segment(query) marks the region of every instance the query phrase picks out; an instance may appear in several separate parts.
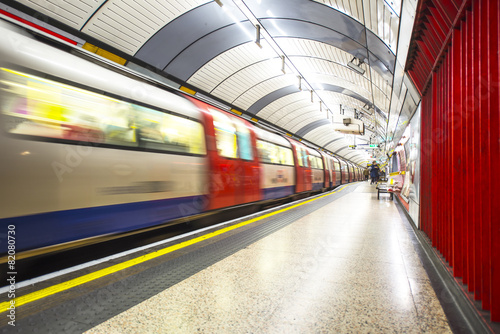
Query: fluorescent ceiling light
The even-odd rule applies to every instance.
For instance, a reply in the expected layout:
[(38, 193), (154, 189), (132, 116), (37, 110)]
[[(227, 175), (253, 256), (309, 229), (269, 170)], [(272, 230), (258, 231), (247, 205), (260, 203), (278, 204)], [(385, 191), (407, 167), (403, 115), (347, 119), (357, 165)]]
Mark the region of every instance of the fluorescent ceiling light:
[(353, 61), (357, 58), (353, 58), (353, 60), (349, 61), (347, 64), (347, 66), (354, 70), (356, 72), (362, 75), (365, 73), (365, 70), (360, 67), (360, 66), (362, 63), (360, 60), (358, 64), (355, 64)]
[(363, 107), (362, 108), (361, 106), (360, 111), (368, 115), (372, 116), (373, 114), (373, 112)]

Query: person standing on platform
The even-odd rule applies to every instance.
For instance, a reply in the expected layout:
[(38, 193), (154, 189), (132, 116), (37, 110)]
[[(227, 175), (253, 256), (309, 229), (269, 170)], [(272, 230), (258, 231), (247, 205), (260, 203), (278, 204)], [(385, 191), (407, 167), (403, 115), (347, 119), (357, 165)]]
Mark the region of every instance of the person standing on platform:
[(370, 173), (368, 169), (369, 168), (365, 169), (363, 173), (364, 173), (364, 177), (365, 181), (368, 181), (369, 177), (369, 173)]
[(371, 182), (370, 184), (373, 184), (378, 182), (379, 174), (380, 169), (375, 160), (372, 164), (370, 172)]

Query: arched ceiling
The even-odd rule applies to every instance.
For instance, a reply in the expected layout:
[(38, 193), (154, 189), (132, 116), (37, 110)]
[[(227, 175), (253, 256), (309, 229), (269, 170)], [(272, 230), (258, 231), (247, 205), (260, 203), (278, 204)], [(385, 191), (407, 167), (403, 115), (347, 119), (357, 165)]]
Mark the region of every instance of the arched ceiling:
[[(299, 137), (359, 164), (365, 164), (370, 154), (363, 150), (349, 150), (347, 145), (380, 142), (385, 140), (390, 107), (401, 13), (401, 0), (219, 0), (215, 1), (199, 0), (176, 1), (172, 0), (17, 0), (18, 3), (61, 23), (71, 30), (99, 41), (126, 56), (129, 60), (147, 64), (177, 81), (224, 102), (248, 115), (267, 121)], [(335, 131), (333, 123), (342, 122), (342, 117), (355, 117), (355, 109), (367, 127), (365, 136), (344, 135)], [(365, 72), (360, 74), (347, 65), (353, 59)], [(260, 26), (260, 45), (256, 44), (257, 26)], [(372, 115), (359, 112), (362, 108), (367, 109)]]

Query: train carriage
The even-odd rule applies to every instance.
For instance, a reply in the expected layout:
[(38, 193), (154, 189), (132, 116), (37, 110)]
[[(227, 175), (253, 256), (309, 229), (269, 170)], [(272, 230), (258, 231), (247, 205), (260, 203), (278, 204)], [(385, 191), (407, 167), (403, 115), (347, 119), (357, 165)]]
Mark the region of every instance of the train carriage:
[(262, 199), (266, 200), (286, 197), (291, 195), (296, 192), (295, 184), (296, 180), (296, 170), (294, 162), (294, 157), (292, 149), (292, 144), (283, 137), (277, 134), (266, 131), (259, 128), (255, 128), (256, 137), (257, 137), (256, 145), (261, 165), (261, 170), (260, 187), (262, 194)]
[[(19, 250), (35, 248), (147, 227), (183, 216), (202, 212), (206, 208), (195, 203), (203, 203), (208, 195), (207, 182), (207, 153), (201, 113), (185, 98), (129, 78), (21, 35), (15, 35), (2, 24), (0, 34), (6, 37), (0, 45), (1, 116), (0, 121), (0, 150), (2, 157), (0, 172), (2, 176), (0, 226), (14, 224), (18, 233), (23, 236), (16, 246)], [(137, 91), (147, 92), (139, 101), (134, 98)]]

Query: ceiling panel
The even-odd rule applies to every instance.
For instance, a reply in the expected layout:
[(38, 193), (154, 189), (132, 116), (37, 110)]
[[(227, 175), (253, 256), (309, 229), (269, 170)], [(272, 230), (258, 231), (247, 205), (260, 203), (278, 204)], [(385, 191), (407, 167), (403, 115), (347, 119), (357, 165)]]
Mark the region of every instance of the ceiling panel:
[(383, 0), (313, 0), (316, 2), (324, 4), (337, 10), (353, 18), (363, 24), (374, 33), (395, 53), (397, 45), (399, 26), (399, 20), (401, 9), (401, 0), (397, 1), (391, 1), (391, 5)]
[(48, 16), (65, 24), (74, 29), (80, 30), (87, 21), (94, 13), (106, 0), (91, 0), (69, 1), (58, 1), (36, 0), (18, 0), (16, 1)]
[(281, 59), (275, 58), (259, 62), (246, 67), (235, 73), (219, 84), (211, 93), (229, 102), (233, 103), (236, 98), (254, 86), (270, 78), (271, 78), (283, 75), (281, 68)]
[(312, 108), (307, 108), (299, 112), (294, 115), (288, 115), (279, 122), (283, 127), (285, 126), (290, 129), (293, 133), (296, 133), (308, 124), (317, 121), (321, 120), (325, 120), (325, 116), (319, 113), (316, 109), (311, 107)]
[(158, 31), (171, 21), (190, 10), (200, 5), (210, 1), (204, 0), (187, 0), (183, 1), (169, 0), (149, 0), (145, 1), (125, 0), (109, 0), (100, 9), (89, 21), (82, 29), (83, 32), (116, 48), (128, 54), (133, 55)]
[(306, 103), (301, 94), (307, 94), (304, 92), (297, 92), (278, 99), (269, 104), (258, 113), (258, 116), (267, 119), (271, 121), (275, 121), (280, 118), (279, 114), (276, 114), (276, 111), (286, 107), (297, 102)]
[(269, 49), (270, 48), (261, 49), (253, 42), (249, 42), (233, 48), (225, 52), (213, 59), (208, 63), (197, 71), (188, 81), (192, 85), (196, 86), (205, 91), (210, 93), (222, 82), (242, 69), (253, 64), (272, 58), (276, 58), (276, 54)]
[(260, 100), (270, 92), (277, 91), (282, 88), (286, 87), (290, 87), (292, 91), (298, 91), (297, 79), (295, 75), (292, 74), (288, 75), (280, 75), (280, 76), (271, 78), (256, 85), (239, 96), (234, 102), (235, 105), (239, 107), (243, 110), (248, 110), (255, 102)]
[(290, 95), (280, 100), (286, 101), (281, 108), (276, 108), (276, 105), (271, 105), (267, 110), (268, 112), (265, 110), (258, 115), (262, 117), (265, 117), (271, 121), (276, 122), (280, 122), (288, 116), (293, 114), (296, 116), (300, 113), (308, 110), (316, 110), (315, 106), (309, 101), (302, 98), (299, 93)]

